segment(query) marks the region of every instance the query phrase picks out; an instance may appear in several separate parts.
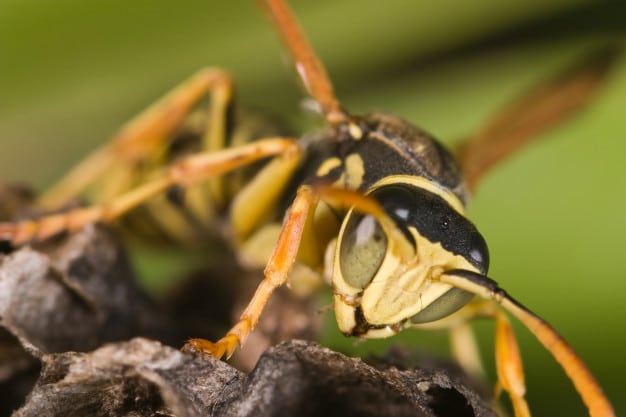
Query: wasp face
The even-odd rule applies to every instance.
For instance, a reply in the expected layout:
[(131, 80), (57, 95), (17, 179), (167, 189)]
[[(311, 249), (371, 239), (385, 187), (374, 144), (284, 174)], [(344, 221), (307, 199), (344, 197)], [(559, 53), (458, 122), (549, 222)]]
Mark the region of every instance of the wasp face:
[[(413, 324), (431, 322), (450, 315), (471, 300), (472, 294), (437, 281), (442, 272), (454, 269), (461, 269), (486, 274), (488, 266), (488, 253), (485, 241), (475, 227), (463, 214), (463, 206), (453, 194), (435, 186), (423, 186), (430, 184), (425, 178), (412, 176), (389, 177), (373, 186), (368, 195), (380, 204), (407, 241), (399, 242), (372, 216), (350, 211), (343, 222), (336, 248), (333, 275), (334, 298), (337, 321), (342, 332), (360, 337), (375, 338), (390, 336)], [(402, 243), (414, 249), (411, 256), (401, 255), (397, 246)]]

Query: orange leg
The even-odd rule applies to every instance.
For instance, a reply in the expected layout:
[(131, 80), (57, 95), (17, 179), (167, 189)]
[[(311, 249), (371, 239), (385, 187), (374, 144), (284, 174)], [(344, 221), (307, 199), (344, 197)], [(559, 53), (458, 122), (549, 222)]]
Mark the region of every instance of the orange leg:
[(202, 339), (191, 339), (182, 349), (191, 352), (202, 352), (219, 358), (223, 356), (230, 357), (238, 345), (243, 345), (248, 335), (256, 326), (264, 308), (273, 292), (287, 281), (289, 273), (296, 260), (297, 255), (305, 225), (308, 217), (314, 210), (317, 203), (317, 197), (310, 187), (302, 186), (298, 191), (297, 195), (286, 217), (277, 243), (264, 271), (264, 277), (248, 305), (240, 317), (238, 322), (230, 329), (226, 335), (215, 343)]
[(165, 146), (165, 142), (174, 130), (195, 105), (210, 92), (212, 100), (209, 110), (208, 125), (204, 140), (204, 150), (215, 151), (223, 147), (226, 109), (232, 97), (232, 78), (222, 70), (210, 68), (201, 70), (130, 121), (104, 145), (81, 162), (56, 185), (40, 198), (40, 202), (50, 208), (58, 207), (75, 197), (113, 165), (121, 163), (134, 163), (150, 157)]
[(472, 331), (468, 324), (468, 320), (479, 317), (493, 318), (496, 322), (495, 339), (496, 368), (498, 379), (495, 389), (494, 397), (497, 401), (502, 389), (508, 393), (512, 403), (515, 417), (530, 417), (530, 412), (525, 397), (526, 390), (521, 356), (512, 327), (508, 319), (493, 302), (485, 300), (476, 300), (460, 311), (451, 320), (451, 332), (454, 352), (456, 357), (465, 370), (479, 379), (484, 380), (485, 375), (475, 342)]
[(526, 390), (522, 362), (521, 357), (515, 336), (511, 325), (508, 319), (502, 312), (498, 312), (495, 316), (496, 322), (496, 366), (498, 378), (498, 383), (495, 397), (497, 398), (501, 389), (504, 389), (509, 395), (513, 408), (516, 417), (530, 417), (530, 411), (527, 403), (524, 397)]
[[(496, 384), (494, 399), (498, 399), (503, 389), (508, 393), (514, 409), (515, 417), (530, 417), (530, 412), (524, 397), (526, 391), (521, 357), (513, 330), (507, 318), (494, 302), (490, 300), (476, 299), (459, 311), (432, 324), (422, 324), (416, 327), (433, 329), (449, 327), (453, 354), (457, 361), (468, 374), (480, 381), (486, 381), (486, 376), (471, 327), (469, 321), (478, 318), (490, 318), (496, 321), (495, 341), (496, 365), (498, 380)], [(493, 406), (498, 407), (498, 403)]]
[[(530, 417), (530, 412), (524, 397), (526, 391), (521, 357), (513, 330), (507, 318), (497, 305), (492, 300), (476, 299), (460, 310), (449, 316), (432, 323), (423, 323), (415, 327), (435, 329), (449, 328), (451, 338), (452, 352), (457, 361), (468, 374), (480, 381), (486, 381), (486, 376), (478, 350), (472, 329), (469, 324), (470, 320), (478, 318), (490, 318), (496, 321), (496, 335), (495, 339), (496, 365), (498, 380), (496, 384), (494, 399), (497, 400), (504, 389), (509, 395), (516, 417)], [(500, 405), (494, 404), (495, 408)]]
[(456, 361), (465, 371), (469, 375), (477, 381), (486, 382), (486, 373), (483, 367), (483, 363), (479, 351), (475, 336), (468, 318), (455, 324), (450, 327), (450, 341), (452, 350), (452, 354)]
[[(475, 294), (485, 299), (494, 301), (521, 321), (553, 356), (562, 367), (574, 385), (588, 409), (591, 417), (615, 417), (612, 406), (594, 377), (580, 358), (569, 344), (546, 322), (511, 297), (492, 280), (484, 276), (470, 271), (453, 270), (444, 272), (438, 277), (439, 281)], [(523, 416), (524, 403), (514, 397), (523, 400), (524, 384), (518, 349), (509, 324), (498, 316), (496, 353), (498, 360), (498, 373), (502, 387), (511, 393), (513, 402), (517, 401)]]
[(267, 138), (240, 147), (227, 149), (217, 152), (210, 152), (198, 154), (182, 159), (168, 168), (163, 175), (113, 199), (103, 204), (76, 209), (63, 213), (46, 216), (36, 220), (13, 223), (0, 223), (0, 239), (8, 240), (17, 245), (33, 239), (42, 240), (60, 232), (76, 230), (88, 224), (100, 221), (109, 223), (145, 201), (175, 185), (189, 186), (249, 164), (263, 158), (279, 155), (289, 155), (300, 151), (296, 140), (283, 138)]
[(405, 256), (412, 256), (413, 250), (402, 233), (398, 230), (393, 221), (384, 211), (376, 201), (355, 191), (325, 186), (301, 186), (295, 199), (286, 217), (277, 243), (265, 269), (265, 276), (247, 307), (240, 317), (239, 321), (230, 329), (224, 337), (214, 343), (204, 339), (190, 339), (183, 349), (190, 352), (201, 352), (219, 358), (223, 356), (230, 357), (238, 345), (242, 345), (250, 332), (256, 327), (263, 310), (274, 290), (286, 282), (290, 271), (296, 260), (305, 229), (308, 217), (313, 213), (319, 200), (336, 202), (341, 205), (352, 207), (360, 212), (374, 216), (389, 234), (393, 235), (399, 251)]

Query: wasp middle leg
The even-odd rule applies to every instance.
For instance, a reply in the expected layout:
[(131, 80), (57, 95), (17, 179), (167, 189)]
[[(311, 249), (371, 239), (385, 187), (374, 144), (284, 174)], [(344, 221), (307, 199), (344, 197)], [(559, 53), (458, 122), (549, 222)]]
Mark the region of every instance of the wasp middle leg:
[(190, 186), (236, 169), (267, 157), (282, 155), (289, 157), (300, 154), (299, 146), (294, 139), (278, 138), (267, 138), (245, 145), (216, 152), (207, 152), (183, 158), (168, 168), (165, 173), (143, 184), (104, 203), (72, 210), (62, 213), (45, 216), (39, 219), (22, 221), (15, 223), (0, 223), (0, 239), (7, 240), (16, 245), (24, 243), (32, 239), (41, 240), (61, 232), (76, 230), (90, 223), (99, 222), (111, 222), (144, 202), (174, 186)]

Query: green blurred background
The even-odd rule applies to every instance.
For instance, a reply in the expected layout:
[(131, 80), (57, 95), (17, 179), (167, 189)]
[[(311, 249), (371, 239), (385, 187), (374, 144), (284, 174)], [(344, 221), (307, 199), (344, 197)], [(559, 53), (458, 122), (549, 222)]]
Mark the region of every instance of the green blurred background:
[[(302, 133), (319, 122), (301, 110), (302, 92), (275, 36), (253, 1), (89, 0), (1, 0), (0, 5), (0, 178), (45, 187), (147, 104), (203, 66), (219, 65), (236, 75), (240, 102), (279, 114)], [(473, 130), (509, 99), (626, 29), (626, 8), (618, 3), (587, 0), (476, 1), (356, 0), (294, 1), (294, 8), (328, 69), (345, 106), (355, 113), (376, 109), (402, 115), (451, 144)], [(626, 349), (626, 132), (626, 60), (621, 57), (607, 83), (587, 110), (574, 120), (550, 132), (498, 168), (483, 183), (470, 205), (470, 214), (490, 244), (492, 263), (491, 274), (505, 289), (549, 321), (570, 341), (599, 379), (620, 414), (626, 413), (626, 361), (622, 356)], [(561, 370), (529, 333), (517, 326), (526, 366), (529, 402), (536, 416), (585, 416), (585, 410)], [(408, 331), (396, 338), (425, 351), (446, 352), (446, 334)], [(330, 331), (323, 343), (350, 352), (383, 352), (392, 341), (355, 342)], [(492, 323), (477, 324), (487, 367), (492, 368)], [(161, 262), (155, 270), (169, 268)]]

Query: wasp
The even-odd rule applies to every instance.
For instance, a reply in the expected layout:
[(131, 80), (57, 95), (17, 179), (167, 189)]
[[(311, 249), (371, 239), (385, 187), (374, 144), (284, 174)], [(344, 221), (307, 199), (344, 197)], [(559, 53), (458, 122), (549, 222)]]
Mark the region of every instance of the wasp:
[[(350, 114), (339, 102), (327, 73), (283, 0), (260, 1), (290, 53), (302, 83), (319, 108), (326, 127), (298, 138), (286, 137), (279, 132), (239, 123), (232, 111), (233, 81), (229, 74), (215, 67), (201, 70), (124, 126), (113, 139), (89, 156), (41, 198), (42, 204), (53, 207), (73, 198), (106, 173), (109, 178), (94, 204), (32, 219), (0, 224), (0, 237), (16, 245), (46, 238), (96, 222), (110, 223), (130, 215), (144, 204), (158, 212), (173, 204), (182, 217), (160, 226), (190, 235), (209, 224), (216, 214), (226, 213), (229, 228), (225, 233), (245, 262), (265, 265), (264, 276), (242, 315), (224, 337), (214, 342), (202, 339), (189, 339), (183, 350), (208, 354), (218, 358), (231, 356), (255, 328), (272, 293), (288, 281), (316, 276), (330, 282), (338, 328), (346, 335), (362, 338), (388, 338), (408, 328), (448, 328), (455, 332), (459, 351), (464, 349), (464, 322), (484, 316), (496, 320), (496, 363), (499, 389), (509, 393), (516, 417), (529, 416), (519, 349), (506, 312), (515, 317), (541, 342), (563, 368), (594, 417), (614, 415), (612, 407), (593, 375), (567, 342), (549, 324), (503, 290), (488, 274), (489, 254), (484, 238), (465, 213), (470, 193), (488, 169), (539, 131), (564, 117), (595, 88), (598, 76), (565, 78), (553, 87), (559, 96), (555, 107), (550, 90), (527, 97), (452, 154), (427, 132), (398, 117), (375, 112), (364, 115)], [(199, 143), (167, 142), (180, 128), (193, 123), (189, 115), (206, 96), (209, 100), (202, 137)], [(514, 122), (530, 129), (514, 132), (506, 127)], [(250, 166), (241, 176), (230, 175)]]

